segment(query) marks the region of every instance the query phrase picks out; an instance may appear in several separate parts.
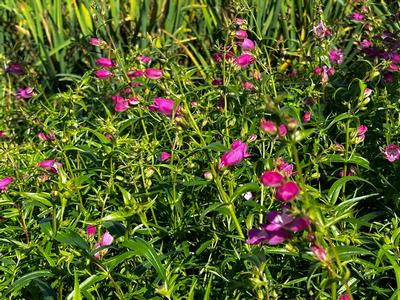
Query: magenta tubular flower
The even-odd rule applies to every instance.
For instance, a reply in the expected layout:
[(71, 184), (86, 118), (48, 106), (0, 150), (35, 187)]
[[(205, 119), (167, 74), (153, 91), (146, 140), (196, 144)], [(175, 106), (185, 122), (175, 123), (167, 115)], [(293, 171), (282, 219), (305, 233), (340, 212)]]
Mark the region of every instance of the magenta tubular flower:
[(158, 79), (162, 77), (163, 73), (161, 69), (151, 68), (147, 68), (144, 72), (145, 77), (149, 78), (150, 79), (154, 80)]
[(261, 119), (260, 126), (261, 129), (266, 133), (270, 135), (274, 135), (276, 134), (278, 130), (276, 124), (274, 122), (270, 121), (266, 121), (265, 119)]
[(206, 180), (212, 180), (213, 178), (213, 176), (211, 172), (209, 171), (205, 171), (203, 175)]
[(245, 38), (241, 44), (242, 49), (246, 51), (253, 50), (256, 48), (255, 42), (250, 39), (246, 38)]
[(365, 134), (368, 129), (367, 126), (364, 125), (360, 125), (357, 129), (357, 142), (361, 142), (364, 141), (365, 138)]
[(266, 171), (261, 175), (260, 179), (261, 183), (266, 186), (271, 187), (276, 187), (280, 186), (284, 178), (282, 175), (277, 172), (273, 171)]
[(38, 136), (40, 140), (45, 141), (49, 140), (48, 139), (47, 135), (45, 133), (41, 132), (39, 132)]
[(237, 30), (235, 34), (236, 38), (241, 39), (246, 39), (248, 37), (247, 32), (243, 30), (239, 30), (238, 32)]
[(369, 41), (364, 39), (364, 40), (360, 42), (360, 45), (364, 48), (368, 48), (372, 46), (372, 43)]
[(100, 243), (100, 245), (103, 246), (107, 246), (111, 245), (114, 239), (112, 235), (107, 231), (101, 236)]
[(28, 88), (22, 89), (23, 88), (18, 88), (18, 93), (16, 94), (16, 98), (19, 99), (23, 98), (24, 99), (28, 99), (34, 96), (33, 89), (34, 88), (29, 87)]
[(255, 87), (254, 84), (248, 81), (247, 81), (245, 82), (244, 82), (242, 86), (244, 89), (249, 91), (254, 90)]
[(162, 160), (160, 161), (164, 161), (162, 162), (169, 160), (171, 158), (171, 154), (166, 152), (162, 152), (161, 155), (160, 159)]
[(96, 60), (96, 64), (103, 67), (114, 67), (115, 65), (115, 64), (111, 59), (102, 57), (103, 58), (100, 58)]
[(281, 124), (278, 129), (278, 133), (280, 137), (285, 137), (287, 133), (287, 129), (285, 125), (283, 124)]
[(356, 11), (356, 12), (353, 13), (351, 17), (353, 20), (358, 21), (362, 21), (364, 18), (364, 16), (360, 13)]
[(0, 190), (2, 191), (6, 191), (8, 187), (14, 180), (14, 178), (12, 177), (6, 177), (1, 179), (0, 180)]
[(335, 63), (339, 64), (343, 63), (343, 57), (344, 57), (343, 53), (341, 49), (333, 49), (335, 50), (331, 50), (329, 54), (329, 59), (331, 63)]
[(25, 73), (24, 68), (22, 64), (16, 63), (10, 63), (5, 70), (6, 73), (12, 73), (10, 74), (21, 75)]
[(93, 45), (94, 46), (99, 46), (105, 42), (100, 39), (96, 37), (93, 37), (89, 39), (89, 44)]
[(133, 96), (129, 98), (128, 97), (128, 101), (129, 105), (136, 105), (140, 103), (140, 102), (137, 96)]
[(246, 144), (239, 140), (235, 140), (231, 145), (231, 149), (224, 153), (222, 157), (219, 165), (219, 169), (221, 170), (225, 167), (227, 167), (235, 165), (239, 163), (243, 160), (243, 158), (251, 156), (247, 153), (247, 144)]
[(104, 69), (99, 69), (101, 70), (96, 70), (95, 73), (96, 77), (100, 79), (104, 79), (109, 77), (112, 76), (112, 72), (108, 70)]
[(129, 70), (127, 74), (130, 79), (137, 78), (135, 77), (140, 77), (144, 75), (144, 72), (141, 70)]
[(127, 110), (128, 108), (129, 110), (129, 105), (128, 101), (126, 101), (125, 99), (121, 101), (117, 101), (116, 106), (115, 104), (114, 110), (117, 112), (123, 112)]
[(247, 54), (243, 54), (236, 58), (233, 62), (233, 64), (239, 67), (245, 67), (251, 64), (255, 61), (254, 57), (250, 54), (246, 53)]
[(320, 66), (316, 66), (318, 67), (315, 67), (313, 71), (315, 73), (313, 74), (320, 75), (322, 72), (322, 68)]
[(95, 235), (96, 231), (96, 226), (94, 225), (88, 225), (86, 229), (86, 233), (88, 237), (93, 237)]
[(255, 134), (251, 134), (248, 139), (248, 142), (253, 142), (257, 140), (257, 135)]
[[(171, 99), (159, 98), (155, 98), (153, 104), (148, 107), (152, 111), (157, 111), (167, 116), (172, 117), (174, 105), (174, 101)], [(178, 105), (176, 109), (175, 117), (180, 115), (180, 106)]]
[(277, 165), (279, 171), (283, 173), (287, 176), (291, 176), (293, 174), (293, 170), (294, 168), (293, 164), (287, 163), (282, 159), (280, 159), (279, 163)]
[(323, 262), (327, 261), (328, 257), (327, 256), (326, 250), (322, 247), (317, 245), (318, 244), (313, 243), (311, 246), (311, 250), (317, 257), (321, 262)]
[(338, 300), (351, 300), (350, 295), (346, 294), (347, 295), (341, 295)]
[(239, 26), (242, 26), (245, 22), (245, 20), (240, 18), (235, 18), (234, 23)]
[(319, 22), (316, 27), (315, 25), (313, 28), (313, 30), (314, 36), (319, 39), (321, 39), (330, 35), (331, 33), (329, 29), (326, 26), (323, 21)]
[(138, 58), (139, 61), (146, 64), (151, 63), (152, 59), (151, 58), (144, 55), (140, 55)]
[(397, 160), (400, 160), (400, 146), (399, 146), (395, 144), (390, 144), (386, 146), (385, 146), (383, 150), (384, 150), (384, 155), (386, 159), (390, 162), (393, 162)]
[(291, 238), (293, 233), (301, 231), (307, 228), (310, 224), (307, 218), (301, 217), (296, 217), (292, 215), (288, 215), (285, 211), (281, 212), (273, 211), (266, 215), (267, 224), (261, 224), (259, 229), (251, 229), (248, 234), (249, 238), (247, 241), (248, 244), (258, 244), (265, 243), (271, 245), (275, 245), (283, 243), (286, 240)]
[(299, 193), (300, 192), (300, 188), (299, 187), (295, 182), (290, 181), (280, 186), (276, 189), (275, 197), (280, 201), (284, 202), (288, 202), (294, 200)]
[(53, 159), (51, 160), (44, 160), (38, 163), (37, 166), (44, 169), (58, 174), (58, 168), (63, 166), (62, 165), (62, 164), (58, 162), (54, 162), (56, 161)]
[(1, 130), (0, 131), (0, 138), (6, 138), (7, 136), (5, 132)]
[(212, 80), (211, 84), (214, 86), (221, 86), (223, 83), (224, 82), (220, 79), (216, 79)]
[(308, 111), (306, 112), (305, 113), (302, 118), (302, 120), (304, 123), (308, 123), (309, 122), (311, 117), (311, 113)]

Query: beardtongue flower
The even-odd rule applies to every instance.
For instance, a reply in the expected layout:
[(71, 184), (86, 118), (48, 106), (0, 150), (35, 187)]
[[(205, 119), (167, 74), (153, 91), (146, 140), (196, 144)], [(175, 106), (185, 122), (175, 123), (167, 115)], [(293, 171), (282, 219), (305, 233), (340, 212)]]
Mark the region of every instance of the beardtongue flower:
[(58, 168), (63, 166), (62, 165), (62, 164), (58, 162), (54, 162), (56, 161), (53, 159), (51, 160), (44, 160), (38, 163), (37, 166), (44, 169), (58, 174)]
[(241, 39), (246, 39), (248, 37), (247, 32), (243, 30), (239, 30), (238, 32), (237, 30), (235, 34), (236, 38)]
[(101, 70), (96, 70), (95, 72), (95, 76), (100, 79), (104, 79), (109, 77), (112, 76), (112, 72), (108, 70), (104, 69), (99, 69)]
[(316, 27), (315, 25), (313, 28), (313, 30), (314, 36), (319, 39), (321, 39), (325, 37), (330, 35), (331, 33), (329, 29), (326, 26), (323, 21), (319, 22)]
[(254, 90), (255, 87), (254, 84), (248, 81), (247, 81), (245, 82), (244, 82), (242, 86), (244, 89), (249, 91)]
[(6, 177), (1, 179), (0, 180), (0, 190), (2, 191), (6, 191), (8, 186), (14, 181), (14, 178), (12, 177)]
[(393, 162), (397, 160), (400, 160), (400, 146), (394, 144), (390, 144), (386, 146), (385, 146), (383, 150), (384, 150), (384, 155), (386, 159), (390, 162)]
[(222, 170), (223, 168), (235, 165), (239, 163), (244, 159), (242, 158), (248, 157), (251, 155), (247, 153), (247, 144), (246, 144), (239, 140), (235, 140), (231, 145), (231, 149), (224, 153), (222, 157), (219, 165), (219, 169)]
[(287, 129), (285, 125), (283, 124), (281, 124), (278, 129), (278, 133), (280, 137), (285, 137), (287, 133)]
[(350, 295), (346, 294), (347, 295), (341, 295), (338, 300), (351, 300)]
[(144, 75), (144, 72), (141, 70), (129, 70), (127, 74), (129, 78), (134, 79), (132, 78), (140, 77)]
[(358, 21), (362, 21), (364, 18), (364, 16), (360, 13), (356, 11), (356, 12), (353, 13), (351, 17), (353, 20)]
[[(171, 99), (162, 98), (158, 97), (159, 98), (155, 98), (153, 104), (148, 107), (152, 111), (157, 111), (167, 116), (172, 117), (174, 106), (174, 101)], [(175, 116), (179, 116), (180, 115), (180, 111), (181, 109), (179, 105), (176, 108)]]
[(367, 48), (372, 46), (372, 43), (369, 41), (364, 39), (364, 40), (360, 42), (360, 44), (362, 47)]
[(145, 77), (146, 77), (153, 80), (161, 78), (163, 73), (161, 69), (151, 68), (147, 68), (144, 72)]
[(0, 133), (0, 138), (6, 138), (7, 136), (5, 132), (1, 130)]
[(241, 44), (242, 49), (246, 51), (250, 50), (254, 50), (256, 48), (255, 44), (251, 39), (245, 38)]
[(24, 66), (23, 68), (22, 64), (16, 63), (10, 63), (5, 70), (6, 73), (11, 73), (16, 75), (20, 75), (24, 74)]
[(243, 19), (239, 18), (235, 18), (234, 23), (239, 26), (243, 26), (241, 25), (245, 24), (246, 21)]
[(96, 37), (93, 37), (89, 39), (89, 44), (93, 45), (94, 46), (99, 46), (103, 44), (104, 43), (105, 43), (104, 41)]
[(152, 59), (151, 58), (144, 55), (140, 55), (138, 58), (139, 61), (146, 64), (151, 63)]
[(276, 189), (275, 196), (278, 200), (284, 202), (288, 202), (294, 200), (300, 191), (300, 190), (299, 186), (294, 182), (290, 181), (280, 186)]
[(18, 88), (18, 93), (16, 94), (16, 98), (19, 99), (23, 98), (24, 99), (28, 99), (34, 96), (33, 92), (33, 88), (29, 87), (28, 88), (22, 89), (23, 88)]
[(120, 101), (117, 102), (114, 108), (115, 111), (118, 112), (123, 112), (127, 110), (128, 108), (129, 110), (129, 105), (128, 100), (127, 102), (124, 98), (124, 100)]
[(271, 187), (276, 187), (280, 186), (284, 178), (282, 175), (277, 172), (273, 171), (266, 171), (261, 175), (260, 180), (262, 184)]
[(96, 64), (103, 67), (114, 67), (115, 65), (115, 64), (111, 59), (102, 57), (103, 58), (100, 58), (96, 60)]
[(114, 239), (112, 235), (107, 231), (101, 236), (100, 243), (100, 245), (103, 246), (107, 246), (111, 245)]
[(250, 54), (246, 53), (247, 54), (243, 54), (236, 58), (232, 63), (238, 67), (245, 67), (251, 64), (255, 61), (254, 57)]
[(320, 246), (316, 245), (318, 244), (313, 243), (311, 246), (311, 250), (317, 257), (321, 262), (323, 262), (327, 261), (328, 257), (327, 256), (326, 250)]
[(86, 229), (86, 233), (88, 237), (93, 237), (95, 235), (96, 231), (96, 226), (94, 225), (88, 225)]
[(266, 133), (270, 135), (275, 135), (277, 132), (277, 127), (275, 123), (271, 121), (266, 121), (263, 117), (260, 122), (260, 128)]
[(53, 140), (55, 139), (55, 137), (54, 133), (51, 133), (47, 135), (43, 132), (39, 132), (38, 136), (40, 140), (44, 141)]
[(275, 245), (280, 244), (286, 240), (291, 238), (293, 233), (301, 231), (307, 228), (310, 224), (307, 218), (301, 217), (297, 217), (290, 215), (285, 211), (280, 212), (272, 211), (266, 215), (267, 224), (261, 224), (259, 229), (251, 229), (248, 234), (249, 238), (246, 242), (251, 245), (256, 244), (260, 244), (265, 243), (271, 245)]
[(308, 123), (309, 122), (311, 117), (311, 113), (308, 111), (306, 112), (305, 113), (302, 118), (302, 120), (304, 123)]
[(166, 152), (162, 152), (161, 155), (160, 159), (162, 160), (160, 161), (164, 161), (162, 162), (169, 160), (171, 156), (171, 154)]
[(341, 49), (333, 49), (335, 50), (331, 50), (329, 54), (329, 59), (331, 63), (335, 63), (339, 64), (343, 63), (343, 57), (344, 57), (343, 53)]

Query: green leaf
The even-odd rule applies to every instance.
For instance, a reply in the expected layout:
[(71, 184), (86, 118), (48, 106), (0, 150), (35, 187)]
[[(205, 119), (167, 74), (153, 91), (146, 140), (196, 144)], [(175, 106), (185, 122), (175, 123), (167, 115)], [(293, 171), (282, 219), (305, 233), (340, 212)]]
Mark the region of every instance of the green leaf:
[(88, 244), (78, 233), (71, 231), (69, 232), (60, 232), (56, 235), (55, 239), (61, 243), (63, 243), (73, 247), (78, 247), (89, 252), (90, 248)]
[(224, 152), (228, 150), (229, 148), (222, 144), (218, 142), (213, 142), (215, 143), (212, 143), (203, 148), (204, 149), (208, 149), (219, 152)]
[(360, 247), (356, 246), (338, 246), (336, 247), (335, 248), (335, 252), (336, 251), (340, 258), (340, 259), (344, 259), (350, 257), (348, 256), (367, 255), (372, 255), (374, 254), (370, 251)]
[[(97, 274), (89, 277), (80, 284), (79, 285), (79, 289), (81, 293), (83, 293), (95, 284), (96, 282), (104, 280), (106, 277), (106, 276), (101, 274)], [(74, 296), (75, 292), (75, 288), (67, 297), (67, 300), (72, 300)]]
[(356, 176), (347, 176), (343, 177), (334, 182), (334, 183), (329, 190), (328, 194), (328, 198), (329, 198), (332, 204), (334, 204), (336, 202), (340, 192), (347, 182), (352, 181), (361, 181), (369, 184), (373, 186), (373, 184), (367, 180)]
[(43, 277), (50, 277), (54, 275), (51, 272), (42, 270), (43, 271), (35, 271), (27, 274), (23, 276), (16, 280), (13, 284), (13, 289), (16, 291), (18, 291), (28, 285), (32, 280)]
[(258, 192), (260, 189), (260, 185), (257, 183), (248, 183), (240, 187), (235, 191), (233, 196), (232, 197), (232, 201), (239, 197), (244, 193), (245, 193), (249, 191)]
[(78, 275), (75, 269), (74, 271), (74, 289), (73, 300), (82, 300), (81, 294), (80, 291), (79, 280)]
[(126, 247), (134, 251), (138, 255), (146, 258), (148, 261), (156, 270), (161, 279), (165, 281), (166, 279), (166, 271), (164, 267), (161, 262), (160, 258), (155, 251), (151, 244), (140, 238), (136, 238), (124, 242), (123, 241), (122, 246)]

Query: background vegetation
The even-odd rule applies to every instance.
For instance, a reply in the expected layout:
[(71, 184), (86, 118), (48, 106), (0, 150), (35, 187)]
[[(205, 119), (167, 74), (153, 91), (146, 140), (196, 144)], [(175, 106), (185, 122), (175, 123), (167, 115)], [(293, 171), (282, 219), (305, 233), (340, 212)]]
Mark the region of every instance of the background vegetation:
[[(0, 82), (0, 178), (12, 177), (14, 182), (2, 189), (0, 198), (0, 296), (5, 299), (338, 299), (400, 299), (399, 241), (400, 167), (398, 160), (388, 161), (386, 147), (391, 144), (400, 145), (399, 64), (399, 3), (395, 1), (249, 1), (153, 0), (109, 1), (5, 0), (0, 5), (0, 60), (2, 67)], [(307, 219), (310, 225), (278, 245), (250, 245), (248, 232), (266, 222), (265, 214), (282, 209)], [(260, 177), (267, 170), (280, 170), (286, 181), (296, 182), (302, 192), (286, 206), (276, 200), (275, 189), (260, 183)], [(236, 139), (246, 143), (249, 155), (221, 170), (219, 165)], [(235, 61), (243, 52), (241, 40), (236, 37), (238, 30), (244, 30), (257, 47), (250, 52), (254, 61), (246, 67)], [(101, 57), (110, 58), (116, 65), (110, 77), (100, 80), (94, 71), (102, 68), (95, 61)], [(175, 102), (170, 115), (151, 108), (156, 97), (170, 98)], [(155, 80), (148, 76), (133, 77), (131, 71), (151, 68), (162, 69), (162, 76)], [(288, 132), (268, 133), (262, 125), (263, 119), (285, 127)], [(312, 28), (322, 23), (331, 31), (326, 37), (318, 38)], [(121, 111), (116, 108), (116, 96), (134, 100)], [(33, 87), (33, 94), (25, 99), (17, 99), (21, 88)], [(343, 63), (330, 59), (331, 50), (342, 49)], [(279, 169), (282, 159), (293, 166), (295, 172), (288, 174)], [(325, 81), (323, 66), (336, 69)], [(97, 46), (87, 43), (93, 36), (103, 41)], [(13, 64), (22, 64), (21, 72), (10, 69)], [(147, 64), (139, 59), (143, 55), (153, 60)], [(87, 232), (88, 225), (95, 225), (96, 233)], [(104, 243), (107, 230), (114, 239)], [(354, 12), (363, 13), (361, 21), (354, 17)], [(373, 44), (367, 48), (360, 43), (366, 40)], [(369, 130), (360, 135), (361, 124)], [(46, 167), (42, 163), (47, 160), (55, 160)], [(308, 111), (312, 119), (303, 119)]]

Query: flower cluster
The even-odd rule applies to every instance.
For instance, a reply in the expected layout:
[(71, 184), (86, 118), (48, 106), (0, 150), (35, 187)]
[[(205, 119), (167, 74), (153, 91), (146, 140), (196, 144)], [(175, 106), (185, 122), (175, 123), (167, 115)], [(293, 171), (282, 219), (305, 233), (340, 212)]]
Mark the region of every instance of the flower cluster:
[(400, 146), (399, 146), (395, 144), (390, 144), (386, 146), (383, 148), (385, 158), (390, 162), (393, 162), (397, 160), (400, 160)]

